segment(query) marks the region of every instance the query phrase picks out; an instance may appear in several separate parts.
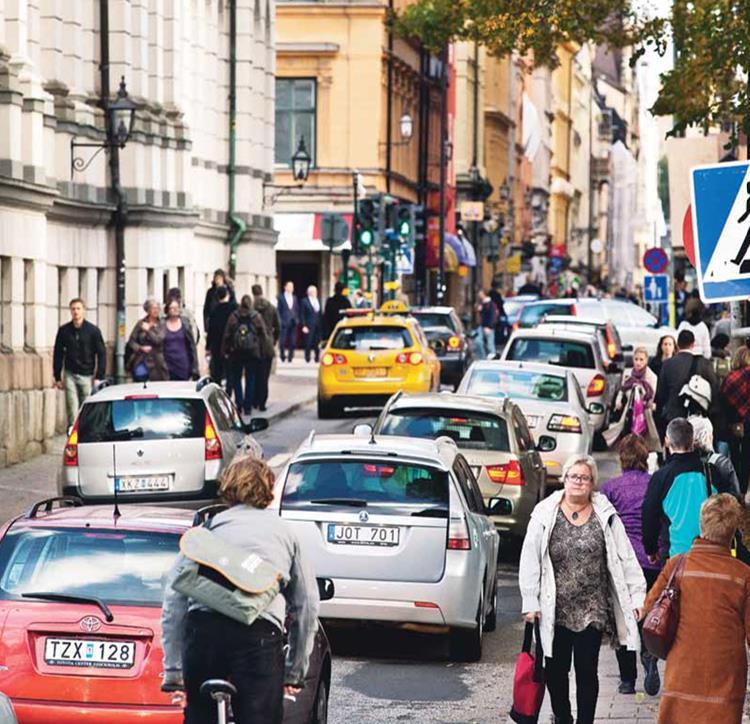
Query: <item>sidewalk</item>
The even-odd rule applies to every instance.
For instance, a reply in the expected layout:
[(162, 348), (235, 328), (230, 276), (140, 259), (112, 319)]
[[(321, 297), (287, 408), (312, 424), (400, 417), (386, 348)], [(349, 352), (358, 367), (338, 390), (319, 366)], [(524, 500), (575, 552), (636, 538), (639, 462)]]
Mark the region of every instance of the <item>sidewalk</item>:
[(304, 358), (298, 356), (290, 363), (283, 363), (277, 358), (275, 365), (275, 370), (269, 381), (269, 398), (266, 412), (253, 411), (253, 416), (259, 416), (266, 417), (272, 423), (289, 415), (317, 399), (317, 386), (318, 364), (313, 362), (305, 363)]

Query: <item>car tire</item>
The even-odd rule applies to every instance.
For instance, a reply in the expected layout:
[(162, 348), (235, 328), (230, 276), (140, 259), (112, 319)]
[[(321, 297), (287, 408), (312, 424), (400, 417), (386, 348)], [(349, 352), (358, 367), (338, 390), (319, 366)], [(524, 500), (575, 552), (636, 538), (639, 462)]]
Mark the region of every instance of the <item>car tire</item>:
[(318, 397), (317, 404), (317, 415), (319, 419), (332, 419), (336, 417), (338, 412), (337, 408), (333, 403), (322, 400)]
[(486, 615), (484, 623), (484, 632), (492, 632), (496, 630), (497, 622), (497, 597), (498, 593), (497, 574), (495, 571), (494, 579), (494, 583), (491, 594), (492, 600), (491, 610)]
[(475, 662), (481, 660), (484, 625), (484, 597), (481, 593), (474, 628), (452, 628), (449, 633), (449, 641), (450, 657), (452, 661), (461, 662)]
[(327, 724), (328, 720), (329, 686), (325, 676), (321, 676), (319, 680), (311, 715), (310, 724)]

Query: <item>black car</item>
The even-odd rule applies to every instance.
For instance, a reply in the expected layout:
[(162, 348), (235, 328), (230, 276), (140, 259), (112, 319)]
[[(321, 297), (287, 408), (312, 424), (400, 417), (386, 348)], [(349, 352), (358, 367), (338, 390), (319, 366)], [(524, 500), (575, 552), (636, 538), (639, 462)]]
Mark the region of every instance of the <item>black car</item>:
[(452, 385), (456, 389), (473, 359), (472, 348), (466, 332), (461, 321), (453, 308), (448, 306), (417, 307), (411, 310), (412, 315), (418, 320), (430, 345), (435, 352), (441, 364), (441, 371), (440, 380), (442, 384)]

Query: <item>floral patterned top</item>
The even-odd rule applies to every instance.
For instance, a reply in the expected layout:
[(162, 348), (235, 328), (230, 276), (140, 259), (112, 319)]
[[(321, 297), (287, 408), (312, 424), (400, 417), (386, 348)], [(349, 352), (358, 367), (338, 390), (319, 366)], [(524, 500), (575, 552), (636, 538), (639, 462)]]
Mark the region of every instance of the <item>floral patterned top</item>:
[(605, 538), (601, 525), (593, 511), (585, 524), (578, 526), (571, 524), (559, 508), (549, 543), (549, 552), (555, 575), (556, 595), (555, 624), (578, 633), (591, 626), (608, 636), (613, 634), (615, 627), (609, 592), (610, 587), (606, 556)]

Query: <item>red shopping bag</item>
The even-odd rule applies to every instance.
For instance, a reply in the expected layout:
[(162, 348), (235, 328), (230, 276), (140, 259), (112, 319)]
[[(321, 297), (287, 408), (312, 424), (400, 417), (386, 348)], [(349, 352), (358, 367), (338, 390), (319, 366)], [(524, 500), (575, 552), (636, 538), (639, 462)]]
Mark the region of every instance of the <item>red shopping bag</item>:
[[(544, 661), (540, 638), (539, 621), (535, 620), (534, 624), (526, 623), (522, 650), (517, 660), (515, 669), (513, 693), (513, 704), (510, 714), (512, 720), (518, 724), (536, 724), (543, 700), (545, 689), (544, 671), (543, 666)], [(533, 637), (535, 645), (534, 653), (531, 652)]]

